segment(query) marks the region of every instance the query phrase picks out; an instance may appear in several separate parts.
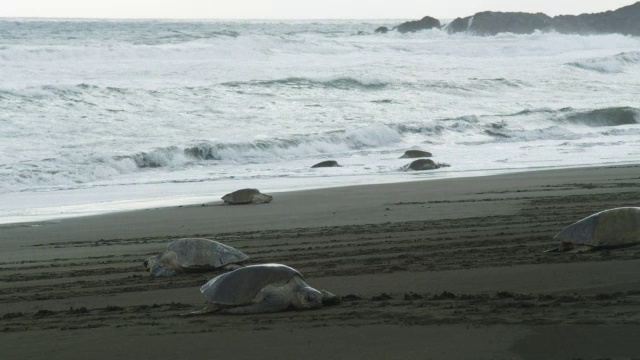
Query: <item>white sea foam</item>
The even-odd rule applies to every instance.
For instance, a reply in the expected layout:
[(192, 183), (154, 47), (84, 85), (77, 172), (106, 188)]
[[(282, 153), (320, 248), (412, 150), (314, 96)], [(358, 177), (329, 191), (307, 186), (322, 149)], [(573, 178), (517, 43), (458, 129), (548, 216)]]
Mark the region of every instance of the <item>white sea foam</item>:
[[(529, 35), (500, 34), (489, 38), (431, 30), (408, 34), (374, 34), (372, 30), (385, 22), (295, 22), (39, 21), (0, 21), (0, 91), (0, 212), (1, 222), (68, 211), (77, 214), (88, 210), (143, 206), (148, 199), (161, 203), (163, 194), (170, 194), (173, 203), (247, 186), (279, 190), (462, 175), (536, 168), (640, 161), (639, 91), (639, 38), (619, 35), (583, 36), (539, 32)], [(453, 166), (422, 174), (397, 172), (407, 162), (397, 158), (408, 148), (420, 148), (434, 153), (436, 160)], [(311, 164), (333, 158), (344, 166), (336, 169), (310, 169)], [(585, 76), (585, 69), (602, 73)]]

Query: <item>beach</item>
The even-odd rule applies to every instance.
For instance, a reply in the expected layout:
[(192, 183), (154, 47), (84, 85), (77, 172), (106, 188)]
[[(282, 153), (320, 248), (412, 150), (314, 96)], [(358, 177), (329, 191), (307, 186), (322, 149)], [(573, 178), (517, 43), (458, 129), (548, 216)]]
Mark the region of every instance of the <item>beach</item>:
[[(273, 203), (241, 206), (221, 206), (221, 202), (135, 211), (34, 223), (0, 225), (0, 359), (135, 359), (168, 358), (274, 359), (295, 358), (328, 359), (640, 359), (640, 247), (575, 254), (543, 253), (557, 245), (552, 237), (564, 227), (594, 212), (621, 206), (637, 206), (640, 202), (640, 165), (533, 171), (500, 175), (333, 188), (273, 194)], [(141, 266), (144, 259), (161, 251), (168, 241), (182, 237), (207, 237), (235, 247), (252, 257), (246, 264), (284, 263), (300, 271), (311, 286), (341, 295), (342, 303), (316, 310), (237, 316), (212, 314), (190, 317), (180, 315), (203, 308), (205, 303), (198, 288), (220, 272), (182, 274), (169, 278), (154, 278)]]

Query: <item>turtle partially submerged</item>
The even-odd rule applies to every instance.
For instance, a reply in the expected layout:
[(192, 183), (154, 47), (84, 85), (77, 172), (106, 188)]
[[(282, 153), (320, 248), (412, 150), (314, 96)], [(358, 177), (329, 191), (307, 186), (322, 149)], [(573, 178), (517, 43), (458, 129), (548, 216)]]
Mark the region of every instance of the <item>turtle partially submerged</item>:
[(202, 238), (182, 238), (170, 242), (163, 253), (146, 259), (143, 264), (154, 276), (172, 276), (180, 272), (191, 272), (204, 271), (221, 268), (233, 269), (235, 264), (240, 263), (250, 258), (246, 254), (232, 247), (213, 240)]
[(420, 150), (408, 150), (399, 158), (416, 158), (431, 157), (432, 153)]
[(243, 267), (217, 276), (202, 286), (200, 290), (209, 303), (204, 310), (193, 312), (192, 315), (212, 312), (234, 314), (271, 313), (290, 309), (311, 309), (333, 304), (339, 302), (339, 297), (325, 290), (317, 290), (309, 286), (298, 271), (288, 266), (280, 264), (262, 264)]
[(617, 248), (637, 245), (640, 244), (640, 207), (621, 207), (602, 211), (589, 216), (575, 223), (570, 225), (557, 234), (554, 239), (560, 241), (560, 247), (548, 250), (546, 252), (582, 252), (605, 248)]
[(341, 167), (343, 166), (339, 165), (337, 161), (333, 160), (326, 160), (328, 161), (323, 161), (312, 166), (311, 168), (315, 168), (334, 167)]
[(402, 169), (406, 171), (410, 170), (419, 171), (430, 170), (437, 169), (443, 167), (449, 167), (450, 165), (442, 163), (437, 163), (430, 159), (420, 159), (416, 160), (409, 164), (404, 166)]
[(232, 205), (236, 205), (258, 203), (268, 203), (272, 201), (273, 197), (269, 195), (261, 193), (258, 189), (246, 188), (248, 189), (241, 189), (225, 195), (222, 198), (225, 204)]

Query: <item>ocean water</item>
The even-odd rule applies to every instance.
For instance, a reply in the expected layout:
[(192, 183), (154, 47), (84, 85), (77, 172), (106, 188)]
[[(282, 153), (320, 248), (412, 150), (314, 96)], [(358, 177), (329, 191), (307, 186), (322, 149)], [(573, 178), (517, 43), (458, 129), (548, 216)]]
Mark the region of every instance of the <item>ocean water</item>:
[[(410, 34), (372, 34), (377, 25), (394, 25), (401, 21), (117, 21), (0, 19), (0, 223), (24, 222), (147, 207), (195, 203), (216, 200), (225, 193), (244, 187), (256, 187), (265, 192), (478, 175), (526, 170), (640, 162), (640, 38), (617, 35), (582, 36), (545, 33), (480, 37), (431, 30)], [(433, 152), (435, 160), (452, 166), (428, 172), (403, 172), (402, 167), (411, 161), (398, 158), (409, 148)], [(329, 159), (337, 160), (343, 168), (310, 169), (310, 165)]]

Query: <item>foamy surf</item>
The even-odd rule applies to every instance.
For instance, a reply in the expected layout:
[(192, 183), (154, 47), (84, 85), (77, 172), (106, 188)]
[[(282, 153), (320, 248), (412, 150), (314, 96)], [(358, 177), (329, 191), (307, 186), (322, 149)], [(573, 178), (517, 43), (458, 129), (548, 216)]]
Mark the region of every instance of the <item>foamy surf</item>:
[[(0, 222), (24, 221), (144, 207), (214, 200), (238, 187), (254, 187), (271, 191), (496, 173), (532, 169), (630, 163), (640, 160), (638, 39), (619, 35), (583, 36), (542, 33), (479, 37), (433, 30), (409, 34), (373, 34), (376, 23), (352, 21), (311, 22), (13, 21), (1, 20), (0, 31), (7, 35), (0, 40), (0, 205)], [(398, 157), (408, 148), (432, 151), (435, 160), (452, 166), (423, 173), (401, 172), (407, 161)], [(341, 168), (311, 169), (311, 164), (330, 159), (339, 161)]]

